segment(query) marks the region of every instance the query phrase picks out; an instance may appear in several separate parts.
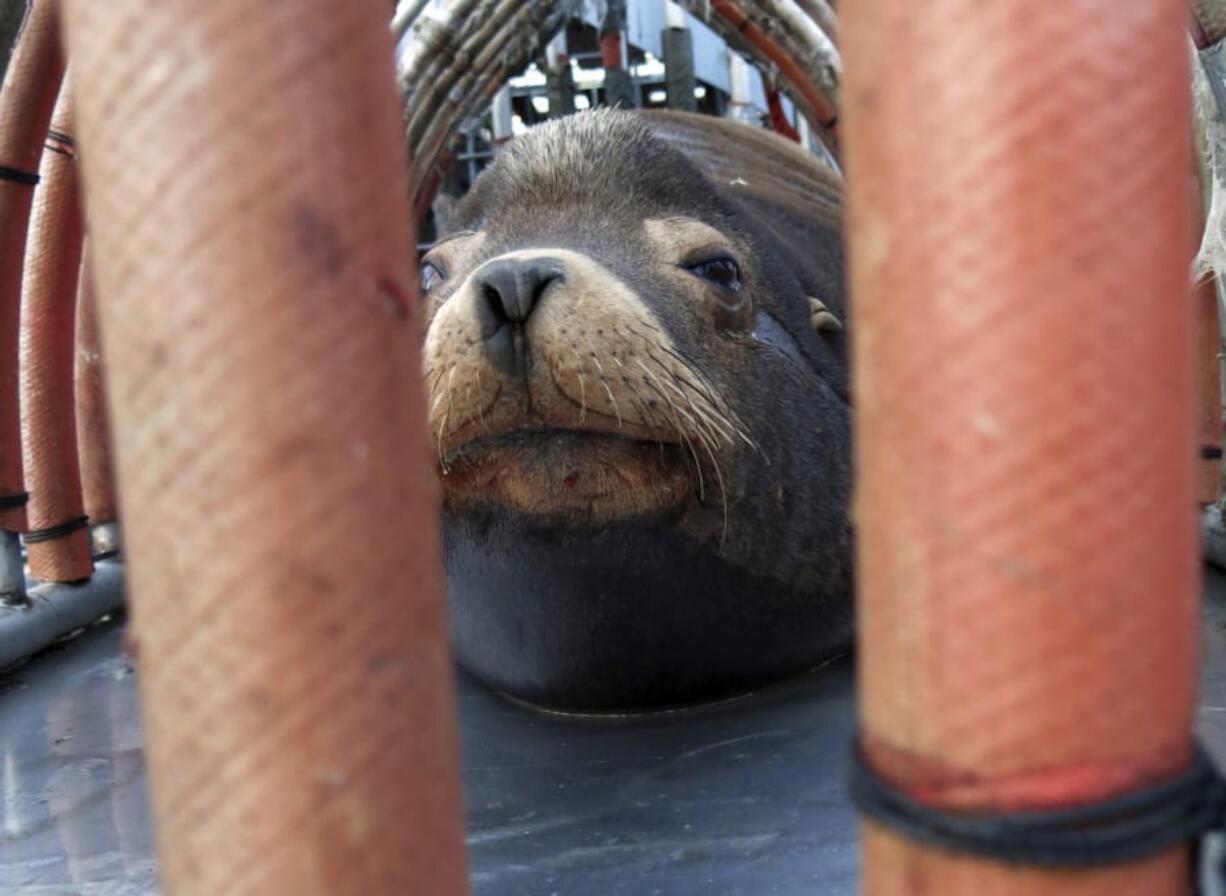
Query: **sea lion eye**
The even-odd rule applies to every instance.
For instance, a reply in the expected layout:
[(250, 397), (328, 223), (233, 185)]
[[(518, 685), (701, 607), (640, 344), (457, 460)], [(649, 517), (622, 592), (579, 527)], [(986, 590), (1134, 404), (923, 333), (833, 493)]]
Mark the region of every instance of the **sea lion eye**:
[(445, 275), (439, 267), (428, 261), (422, 261), (420, 268), (420, 289), (423, 294), (429, 293), (435, 287), (445, 279)]
[(701, 278), (721, 288), (735, 293), (741, 289), (741, 273), (737, 261), (729, 255), (723, 254), (718, 256), (685, 265), (686, 269), (696, 276)]

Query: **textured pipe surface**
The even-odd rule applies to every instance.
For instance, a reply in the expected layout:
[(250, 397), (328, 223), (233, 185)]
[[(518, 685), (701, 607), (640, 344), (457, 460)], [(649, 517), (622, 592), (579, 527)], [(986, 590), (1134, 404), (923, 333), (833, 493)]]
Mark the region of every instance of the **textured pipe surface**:
[[(69, 145), (50, 138), (39, 168), (42, 180), (35, 202), (29, 237), (22, 297), (20, 349), (22, 439), (26, 488), (29, 493), (28, 524), (31, 532), (63, 525), (84, 515), (76, 429), (74, 373), (76, 307), (83, 238), (83, 226), (77, 162)], [(31, 576), (40, 581), (71, 582), (89, 577), (92, 566), (89, 530), (84, 525), (60, 536), (26, 544)], [(66, 78), (50, 125), (54, 134), (72, 134), (71, 86)]]
[[(1022, 6), (1005, 0), (952, 0), (934, 5), (861, 0), (843, 15), (851, 271), (855, 301), (861, 726), (868, 754), (881, 773), (920, 800), (950, 808), (1011, 809), (1079, 804), (1171, 775), (1189, 759), (1196, 656), (1195, 386), (1192, 305), (1188, 299), (1189, 155), (1185, 9), (1177, 0), (1079, 0)], [(1024, 870), (913, 846), (868, 823), (864, 840), (864, 892), (871, 894), (1177, 894), (1187, 887), (1187, 856), (1179, 849), (1131, 865), (1090, 872)]]
[(466, 890), (451, 670), (419, 365), (414, 266), (404, 175), (405, 157), (385, 0), (252, 5), (244, 0), (69, 0), (64, 7), (74, 78), (115, 450), (163, 885), (168, 896), (354, 896), (379, 893), (459, 894)]
[(114, 485), (108, 412), (105, 398), (103, 361), (97, 319), (96, 296), (90, 260), (90, 246), (87, 240), (84, 250), (77, 303), (75, 372), (76, 418), (84, 512), (95, 526), (114, 522), (118, 517), (118, 503)]
[[(5, 80), (0, 90), (0, 166), (36, 174), (64, 67), (60, 44), (57, 0), (35, 0), (16, 48)], [(36, 188), (0, 178), (0, 496), (16, 494), (24, 489), (22, 461), (18, 366), (19, 313), (23, 266), (32, 203)], [(0, 528), (23, 532), (27, 523), (25, 508), (0, 510)]]

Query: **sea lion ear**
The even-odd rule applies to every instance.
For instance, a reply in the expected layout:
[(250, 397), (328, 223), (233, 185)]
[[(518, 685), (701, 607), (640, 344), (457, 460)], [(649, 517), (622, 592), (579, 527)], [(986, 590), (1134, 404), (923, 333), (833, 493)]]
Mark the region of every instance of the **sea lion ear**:
[(814, 296), (808, 296), (810, 312), (810, 323), (815, 332), (839, 332), (843, 331), (843, 325), (839, 318), (827, 308), (824, 302)]

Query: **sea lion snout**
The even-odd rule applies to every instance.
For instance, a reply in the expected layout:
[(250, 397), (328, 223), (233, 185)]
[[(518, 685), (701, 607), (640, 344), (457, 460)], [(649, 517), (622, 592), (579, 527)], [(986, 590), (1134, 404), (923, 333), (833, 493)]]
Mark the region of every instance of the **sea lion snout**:
[(721, 473), (714, 466), (734, 450), (744, 431), (717, 388), (682, 352), (660, 319), (632, 284), (590, 254), (570, 248), (530, 248), (502, 252), (478, 263), (466, 275), (453, 261), (451, 286), (438, 288), (425, 348), (430, 424), (439, 460), (444, 499), (449, 505), (498, 505), (529, 514), (563, 515), (590, 522), (653, 514), (682, 505), (693, 490), (725, 500), (713, 487)]
[(478, 308), (481, 332), (487, 355), (496, 368), (508, 376), (523, 376), (526, 371), (528, 352), (525, 325), (544, 293), (554, 285), (565, 280), (564, 262), (559, 258), (547, 256), (518, 257), (504, 256), (487, 261), (473, 274), (474, 288), (479, 295)]

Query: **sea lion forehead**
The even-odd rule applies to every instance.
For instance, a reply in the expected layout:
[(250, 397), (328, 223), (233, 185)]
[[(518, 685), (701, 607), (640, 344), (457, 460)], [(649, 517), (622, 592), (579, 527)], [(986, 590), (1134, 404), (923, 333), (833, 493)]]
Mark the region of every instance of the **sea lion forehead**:
[(567, 208), (596, 209), (602, 218), (642, 219), (645, 214), (661, 216), (698, 209), (713, 196), (708, 181), (687, 156), (667, 141), (659, 138), (640, 116), (629, 111), (600, 109), (555, 119), (536, 126), (503, 147), (476, 182), (456, 213), (455, 226), (477, 230), (503, 220), (521, 221), (528, 217), (563, 214)]

